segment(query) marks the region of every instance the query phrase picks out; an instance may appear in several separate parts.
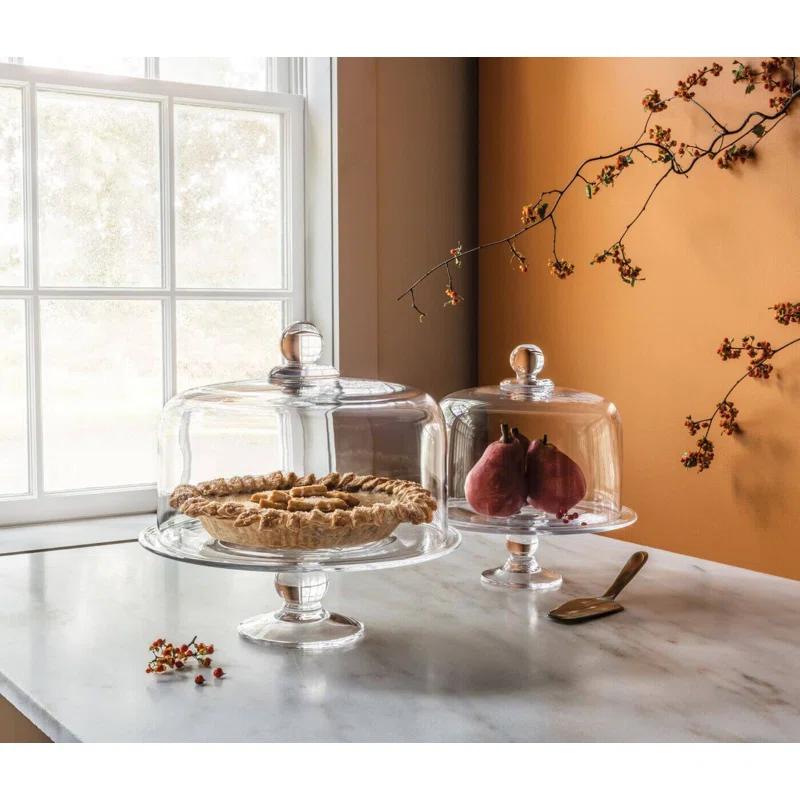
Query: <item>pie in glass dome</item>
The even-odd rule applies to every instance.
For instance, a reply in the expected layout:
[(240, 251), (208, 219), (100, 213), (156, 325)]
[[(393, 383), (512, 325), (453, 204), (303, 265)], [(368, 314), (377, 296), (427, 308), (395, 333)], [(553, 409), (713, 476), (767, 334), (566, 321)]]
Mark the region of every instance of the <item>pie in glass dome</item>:
[(420, 524), (431, 522), (437, 505), (432, 493), (414, 481), (367, 475), (330, 473), (319, 479), (312, 473), (302, 477), (290, 472), (276, 471), (266, 475), (223, 478), (202, 482), (195, 485), (181, 484), (171, 492), (170, 507), (190, 517), (197, 518), (212, 537), (225, 543), (268, 550), (312, 550), (357, 547), (377, 542), (388, 537), (400, 523)]

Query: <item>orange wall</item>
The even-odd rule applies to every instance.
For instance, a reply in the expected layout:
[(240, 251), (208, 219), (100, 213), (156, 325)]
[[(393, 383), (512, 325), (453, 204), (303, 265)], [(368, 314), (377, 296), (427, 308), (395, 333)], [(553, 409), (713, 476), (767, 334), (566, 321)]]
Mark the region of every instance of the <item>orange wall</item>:
[[(572, 279), (561, 282), (547, 274), (549, 230), (534, 231), (520, 241), (533, 266), (526, 276), (512, 270), (506, 251), (489, 252), (480, 259), (479, 374), (481, 383), (495, 382), (508, 374), (508, 353), (517, 343), (531, 341), (543, 347), (547, 358), (546, 373), (560, 384), (594, 391), (616, 401), (624, 421), (624, 502), (637, 510), (641, 520), (619, 538), (800, 579), (800, 347), (780, 357), (777, 379), (762, 385), (747, 380), (735, 394), (745, 434), (738, 439), (715, 437), (717, 459), (710, 470), (699, 475), (680, 466), (680, 454), (692, 443), (682, 421), (688, 413), (705, 417), (740, 372), (741, 363), (722, 363), (714, 353), (722, 337), (753, 333), (780, 344), (800, 332), (776, 325), (767, 307), (779, 300), (800, 300), (800, 119), (796, 114), (766, 139), (758, 163), (729, 174), (704, 161), (688, 179), (670, 177), (626, 241), (630, 252), (644, 268), (648, 280), (632, 289), (621, 282), (612, 266), (588, 267), (592, 254), (614, 241), (640, 204), (658, 167), (639, 162), (619, 180), (617, 187), (588, 201), (580, 190), (564, 201), (559, 217), (560, 253), (578, 266)], [(640, 103), (644, 88), (660, 88), (666, 96), (678, 80), (709, 59), (481, 59), (479, 69), (479, 229), (482, 242), (505, 235), (518, 225), (520, 206), (542, 191), (563, 184), (583, 158), (612, 150), (636, 137), (645, 119)], [(741, 89), (730, 84), (726, 58), (726, 71), (707, 91), (718, 117), (731, 122), (744, 116)], [(699, 111), (681, 102), (658, 119), (689, 140), (703, 141), (707, 129)]]

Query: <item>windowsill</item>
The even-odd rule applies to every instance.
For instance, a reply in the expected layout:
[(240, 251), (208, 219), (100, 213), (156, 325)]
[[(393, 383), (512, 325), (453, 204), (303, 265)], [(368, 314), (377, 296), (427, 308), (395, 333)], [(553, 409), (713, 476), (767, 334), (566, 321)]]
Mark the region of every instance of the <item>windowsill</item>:
[(155, 514), (139, 514), (133, 515), (42, 523), (38, 524), (4, 527), (0, 527), (0, 556), (36, 551), (90, 546), (135, 540), (142, 529), (155, 521)]

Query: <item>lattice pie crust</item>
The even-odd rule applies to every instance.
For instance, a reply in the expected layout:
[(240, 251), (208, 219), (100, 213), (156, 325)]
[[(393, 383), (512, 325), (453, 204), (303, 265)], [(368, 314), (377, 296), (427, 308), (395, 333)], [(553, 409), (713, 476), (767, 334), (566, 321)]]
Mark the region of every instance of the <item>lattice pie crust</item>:
[(198, 518), (212, 537), (228, 543), (266, 549), (290, 549), (309, 550), (353, 547), (379, 541), (388, 536), (402, 522), (417, 524), (431, 521), (437, 504), (431, 493), (416, 482), (376, 476), (332, 473), (318, 480), (313, 473), (302, 477), (278, 471), (266, 475), (222, 478), (193, 485), (180, 485), (173, 490), (170, 499), (171, 507), (191, 517)]

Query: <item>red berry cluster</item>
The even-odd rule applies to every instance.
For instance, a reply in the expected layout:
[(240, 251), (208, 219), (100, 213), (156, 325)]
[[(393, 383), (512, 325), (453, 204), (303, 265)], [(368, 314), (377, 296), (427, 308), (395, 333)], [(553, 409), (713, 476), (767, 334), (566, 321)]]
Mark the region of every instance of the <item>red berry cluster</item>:
[(601, 264), (610, 259), (616, 265), (621, 278), (623, 282), (633, 287), (638, 280), (646, 280), (641, 275), (641, 268), (633, 264), (632, 259), (626, 255), (624, 243), (617, 242), (608, 249), (594, 256), (590, 264)]
[(464, 298), (456, 290), (452, 285), (448, 285), (444, 291), (445, 294), (448, 299), (444, 302), (443, 306), (455, 306), (462, 302)]
[(648, 89), (643, 97), (642, 102), (645, 111), (653, 113), (658, 113), (667, 109), (667, 103), (661, 97), (659, 90), (652, 90)]
[[(715, 415), (719, 415), (720, 419), (720, 426), (725, 434), (729, 435), (742, 432), (736, 418), (740, 412), (731, 401), (726, 399), (717, 404)], [(685, 420), (684, 425), (688, 428), (690, 435), (694, 435), (702, 429), (708, 429), (714, 417), (712, 417), (701, 420), (694, 420), (691, 416), (687, 416)]]
[(777, 110), (782, 110), (791, 96), (798, 87), (795, 81), (794, 64), (794, 58), (772, 58), (762, 61), (758, 70), (737, 60), (734, 61), (733, 78), (734, 83), (745, 82), (745, 93), (749, 93), (755, 90), (757, 84), (761, 83), (764, 89), (774, 95), (769, 101), (770, 108)]
[(528, 204), (523, 206), (521, 212), (521, 221), (525, 226), (536, 224), (542, 221), (545, 217), (547, 212), (548, 206), (548, 202), (540, 202), (533, 204)]
[(574, 264), (562, 259), (551, 257), (548, 261), (548, 266), (550, 273), (560, 279), (565, 279), (573, 274), (575, 269)]
[(751, 159), (755, 158), (755, 150), (753, 146), (743, 145), (733, 145), (723, 151), (722, 155), (717, 158), (717, 164), (720, 169), (731, 169), (737, 162), (744, 163)]
[(457, 268), (461, 268), (462, 264), (462, 245), (460, 241), (458, 245), (450, 250), (450, 255), (453, 259), (453, 263)]
[(705, 66), (689, 75), (686, 79), (678, 82), (677, 88), (673, 91), (673, 96), (681, 98), (687, 102), (691, 101), (694, 97), (696, 87), (705, 87), (708, 82), (708, 75), (715, 77), (719, 76), (723, 69), (722, 65), (714, 62), (711, 68)]
[(681, 463), (687, 468), (697, 468), (700, 473), (709, 468), (714, 456), (714, 445), (706, 438), (702, 438), (697, 441), (697, 449), (693, 451), (684, 452), (681, 458)]
[(717, 411), (720, 418), (720, 426), (726, 435), (731, 435), (735, 433), (740, 433), (741, 429), (736, 419), (739, 413), (739, 411), (731, 401), (724, 400), (717, 404)]
[[(744, 353), (749, 359), (747, 372), (739, 378), (722, 401), (717, 404), (714, 413), (706, 419), (695, 420), (690, 416), (686, 417), (684, 424), (692, 436), (704, 429), (704, 435), (697, 441), (698, 449), (683, 454), (681, 461), (688, 468), (697, 467), (699, 471), (708, 468), (714, 456), (713, 444), (708, 439), (710, 425), (718, 415), (723, 435), (741, 434), (741, 428), (737, 420), (740, 411), (728, 397), (738, 383), (746, 377), (762, 380), (768, 379), (773, 371), (772, 358), (783, 349), (800, 341), (800, 339), (793, 340), (775, 349), (767, 340), (756, 340), (754, 336), (749, 335), (737, 340), (725, 337), (716, 352), (723, 361), (738, 360)], [(800, 303), (782, 302), (770, 307), (775, 313), (775, 319), (780, 324), (800, 323)]]
[(702, 429), (708, 428), (710, 424), (710, 420), (708, 419), (696, 421), (689, 415), (685, 419), (684, 425), (688, 428), (690, 435), (694, 435)]
[(764, 340), (756, 341), (754, 336), (743, 336), (740, 344), (726, 337), (716, 351), (723, 361), (741, 358), (742, 353), (746, 353), (750, 359), (748, 373), (750, 377), (761, 379), (767, 379), (774, 368), (768, 361), (775, 353), (770, 343)]
[(557, 513), (555, 517), (565, 524), (568, 524), (579, 517), (578, 512), (574, 512), (568, 513), (568, 509), (564, 508), (560, 508)]
[[(724, 400), (717, 404), (717, 409), (713, 416), (719, 415), (719, 425), (723, 432), (729, 435), (743, 432), (735, 418), (739, 416), (739, 409), (729, 400)], [(683, 424), (689, 429), (689, 433), (692, 437), (699, 431), (704, 430), (710, 426), (714, 417), (708, 417), (705, 419), (694, 419), (690, 416), (687, 416)], [(708, 436), (707, 432), (703, 438)]]
[[(153, 641), (149, 647), (152, 657), (144, 671), (149, 674), (154, 673), (159, 674), (183, 670), (187, 665), (189, 659), (195, 659), (198, 666), (209, 668), (213, 662), (209, 655), (214, 654), (214, 645), (198, 642), (195, 635), (189, 643), (177, 646), (163, 638), (159, 638)], [(226, 673), (218, 666), (213, 672), (214, 677), (220, 678)], [(195, 678), (195, 683), (202, 684), (205, 680), (202, 674), (198, 674)]]
[(591, 199), (601, 190), (602, 186), (611, 187), (615, 186), (615, 181), (625, 169), (634, 164), (632, 156), (628, 153), (618, 156), (614, 164), (608, 164), (603, 166), (594, 181), (587, 181), (585, 185), (586, 196)]
[(778, 323), (787, 327), (791, 323), (800, 323), (800, 303), (782, 302), (769, 308), (775, 311), (775, 318)]
[[(659, 152), (658, 161), (667, 163), (673, 160), (672, 148), (679, 146), (677, 140), (673, 138), (671, 128), (665, 128), (659, 125), (656, 125), (648, 130), (649, 139), (664, 149)], [(682, 156), (685, 151), (686, 144), (681, 141), (679, 152)]]

